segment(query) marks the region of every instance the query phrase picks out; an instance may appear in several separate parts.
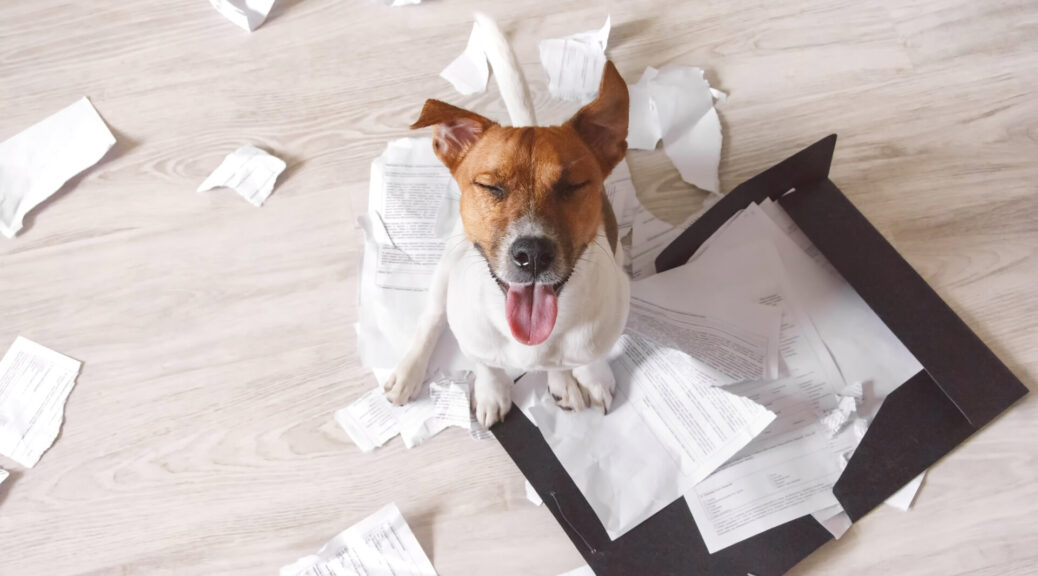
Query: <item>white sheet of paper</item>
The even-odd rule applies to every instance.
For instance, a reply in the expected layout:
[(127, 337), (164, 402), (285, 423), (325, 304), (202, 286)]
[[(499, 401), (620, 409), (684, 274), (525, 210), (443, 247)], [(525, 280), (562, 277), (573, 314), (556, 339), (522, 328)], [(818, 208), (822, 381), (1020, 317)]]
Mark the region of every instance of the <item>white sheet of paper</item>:
[[(791, 286), (801, 294), (800, 301), (810, 303), (807, 312), (847, 383), (869, 382), (875, 401), (866, 403), (862, 417), (873, 418), (883, 398), (922, 369), (921, 365), (869, 306), (830, 264), (777, 203), (767, 201), (758, 206), (750, 206), (747, 228), (753, 228), (771, 238), (790, 277), (797, 279)], [(755, 213), (767, 216), (754, 218)]]
[(407, 448), (413, 448), (450, 426), (472, 431), (472, 418), (469, 399), (470, 387), (467, 375), (449, 376), (438, 374), (423, 389), (414, 400), (403, 406), (395, 406), (388, 401), (381, 387), (371, 390), (347, 407), (335, 412), (335, 420), (363, 452), (368, 452), (383, 445), (389, 440), (399, 434)]
[(720, 190), (718, 172), (722, 141), (721, 125), (713, 104), (713, 94), (701, 68), (677, 66), (664, 66), (647, 82), (649, 94), (657, 112), (665, 152), (680, 173), (683, 180), (705, 190), (716, 193)]
[(677, 351), (666, 349), (635, 336), (624, 335), (614, 350), (611, 365), (617, 382), (613, 405), (607, 417), (595, 409), (572, 413), (559, 409), (547, 391), (544, 373), (529, 373), (519, 380), (513, 392), (513, 401), (534, 423), (591, 506), (612, 540), (619, 537), (668, 505), (739, 450), (770, 422), (774, 415), (753, 403), (715, 388), (687, 385), (688, 374), (697, 369), (688, 356)]
[(852, 522), (841, 506), (838, 504), (812, 513), (813, 518), (817, 521), (838, 540), (850, 529)]
[(213, 7), (227, 19), (244, 30), (251, 32), (258, 28), (266, 19), (273, 5), (276, 0), (209, 0)]
[(8, 478), (9, 474), (9, 472), (0, 468), (0, 485), (2, 485), (4, 481)]
[(525, 483), (525, 494), (527, 499), (532, 503), (537, 506), (543, 505), (543, 501), (532, 484), (528, 480)]
[(640, 335), (659, 344), (687, 353), (699, 365), (693, 383), (714, 386), (777, 378), (779, 366), (779, 342), (782, 315), (781, 310), (752, 301), (738, 301), (692, 290), (683, 280), (685, 271), (676, 269), (631, 283), (631, 305), (627, 327), (628, 332)]
[(662, 135), (662, 129), (658, 112), (650, 90), (650, 84), (659, 71), (652, 67), (647, 67), (639, 81), (635, 84), (628, 87), (630, 103), (629, 126), (627, 141), (629, 149), (654, 150)]
[(926, 473), (925, 471), (919, 475), (887, 499), (885, 504), (903, 511), (907, 512), (911, 507), (924, 479)]
[[(458, 215), (458, 200), (460, 193), (448, 170), (434, 155), (430, 138), (405, 138), (390, 142), (382, 155), (372, 162), (368, 212), (360, 221), (365, 233), (365, 249), (360, 278), (359, 299), (358, 348), (363, 365), (374, 370), (392, 370), (411, 346), (417, 324), (427, 304), (427, 290), (437, 264), (446, 248), (459, 248), (465, 245)], [(460, 352), (450, 330), (444, 330), (431, 359), (427, 378), (437, 372), (452, 373), (471, 370), (471, 364)]]
[(70, 179), (99, 161), (116, 142), (114, 137), (86, 97), (0, 143), (0, 233), (12, 239), (21, 228), (26, 214), (57, 191)]
[(562, 38), (542, 40), (539, 45), (540, 60), (549, 78), (548, 88), (552, 96), (564, 100), (587, 103), (596, 98), (606, 60), (605, 52), (611, 27), (611, 18), (607, 17), (605, 24), (599, 29), (576, 34)]
[(487, 87), (490, 72), (477, 22), (475, 23), (464, 51), (457, 57), (441, 72), (440, 76), (449, 82), (461, 95), (469, 95), (484, 92)]
[(353, 576), (357, 575), (374, 576), (436, 576), (436, 571), (396, 505), (391, 503), (365, 519), (337, 535), (318, 551), (280, 569), (279, 576)]
[(585, 565), (574, 569), (558, 576), (596, 576), (592, 570), (589, 565)]
[(245, 145), (229, 154), (198, 188), (196, 192), (202, 192), (216, 188), (232, 188), (253, 205), (259, 208), (272, 193), (277, 177), (286, 167), (286, 162), (252, 145)]
[(52, 445), (58, 434), (63, 420), (65, 402), (75, 383), (81, 363), (20, 336), (19, 335), (0, 361), (0, 453), (10, 458), (21, 465), (30, 468), (36, 464), (44, 452)]

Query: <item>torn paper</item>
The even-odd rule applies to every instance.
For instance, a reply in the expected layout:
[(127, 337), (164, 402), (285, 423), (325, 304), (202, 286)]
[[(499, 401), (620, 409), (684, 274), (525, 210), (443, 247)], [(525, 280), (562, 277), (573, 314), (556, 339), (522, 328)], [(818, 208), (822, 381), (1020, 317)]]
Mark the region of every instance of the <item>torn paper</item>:
[(244, 30), (251, 32), (258, 28), (266, 19), (273, 5), (275, 0), (209, 0), (213, 7), (227, 19)]
[(0, 485), (2, 485), (4, 481), (8, 478), (9, 474), (9, 472), (0, 468)]
[(52, 445), (58, 434), (63, 420), (65, 402), (74, 385), (81, 365), (78, 361), (53, 351), (19, 335), (0, 361), (0, 452), (21, 465), (30, 468), (36, 464), (44, 452)]
[(696, 370), (690, 359), (679, 351), (666, 349), (636, 336), (624, 335), (613, 350), (610, 362), (616, 381), (615, 399), (607, 416), (596, 410), (565, 412), (551, 398), (543, 372), (527, 373), (514, 386), (513, 401), (535, 425), (597, 515), (611, 540), (619, 537), (671, 503), (751, 441), (775, 416), (755, 403), (713, 387), (688, 385), (687, 375)]
[(440, 76), (449, 82), (461, 95), (469, 95), (486, 91), (490, 70), (483, 46), (478, 23), (474, 23), (468, 42), (464, 51), (457, 57), (441, 72)]
[(534, 504), (535, 506), (539, 506), (543, 505), (543, 501), (533, 486), (529, 481), (525, 481), (525, 493), (527, 500)]
[[(372, 162), (367, 214), (360, 221), (365, 234), (364, 254), (359, 282), (358, 350), (363, 366), (373, 369), (393, 370), (412, 345), (417, 323), (427, 307), (427, 291), (437, 265), (447, 248), (465, 248), (458, 212), (459, 190), (449, 171), (434, 154), (431, 138), (405, 138), (391, 141), (381, 156)], [(460, 352), (451, 331), (445, 330), (440, 337), (429, 364), (427, 378), (437, 372), (452, 373), (471, 369), (471, 364)]]
[(21, 228), (26, 214), (57, 191), (70, 179), (99, 161), (115, 143), (115, 139), (88, 99), (85, 97), (8, 139), (0, 144), (0, 233), (12, 239)]
[(407, 448), (413, 448), (451, 426), (473, 431), (469, 397), (470, 387), (467, 375), (451, 377), (440, 374), (428, 383), (413, 400), (402, 406), (395, 406), (386, 399), (384, 391), (380, 388), (371, 390), (347, 407), (336, 412), (335, 419), (362, 452), (368, 452), (383, 445), (389, 440), (399, 434)]
[(611, 20), (608, 16), (605, 23), (601, 29), (576, 34), (562, 38), (542, 40), (539, 45), (540, 60), (549, 78), (548, 88), (553, 97), (584, 104), (593, 100), (597, 94), (606, 60), (605, 52), (611, 27)]
[(649, 82), (649, 92), (658, 114), (664, 150), (680, 173), (683, 180), (707, 191), (719, 193), (720, 189), (718, 175), (722, 141), (721, 127), (719, 118), (713, 106), (713, 95), (702, 69), (694, 67), (665, 66)]
[(358, 575), (383, 576), (436, 576), (436, 571), (396, 505), (391, 503), (365, 519), (337, 535), (318, 551), (280, 569), (279, 576), (347, 576)]
[(924, 471), (888, 498), (884, 503), (890, 506), (906, 512), (910, 509), (925, 477), (926, 472)]
[(843, 509), (841, 505), (838, 504), (812, 513), (813, 518), (827, 530), (836, 539), (840, 539), (850, 528), (852, 523), (849, 517)]
[(662, 135), (662, 131), (658, 112), (650, 90), (650, 83), (659, 72), (653, 67), (647, 67), (638, 83), (628, 86), (630, 100), (629, 125), (627, 140), (629, 149), (654, 150)]
[(252, 145), (246, 145), (229, 154), (216, 169), (199, 187), (197, 191), (201, 192), (221, 187), (235, 189), (244, 199), (259, 208), (271, 194), (277, 177), (286, 168), (286, 162)]
[(838, 396), (839, 400), (837, 406), (833, 409), (829, 411), (822, 417), (821, 422), (828, 432), (830, 437), (834, 437), (842, 431), (848, 423), (852, 421), (852, 417), (857, 414), (857, 400), (851, 396)]

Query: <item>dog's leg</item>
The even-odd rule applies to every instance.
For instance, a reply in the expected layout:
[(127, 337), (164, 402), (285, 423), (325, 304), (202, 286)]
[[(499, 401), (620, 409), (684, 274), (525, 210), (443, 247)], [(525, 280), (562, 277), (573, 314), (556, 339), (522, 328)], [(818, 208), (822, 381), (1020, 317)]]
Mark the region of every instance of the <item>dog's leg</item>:
[(574, 376), (574, 372), (570, 370), (553, 370), (547, 372), (548, 388), (559, 407), (565, 410), (579, 411), (589, 406), (589, 391), (582, 387)]
[(512, 380), (504, 370), (477, 363), (475, 369), (474, 400), (476, 420), (487, 429), (497, 422), (502, 421), (510, 409), (512, 404), (510, 394)]
[(615, 389), (615, 379), (611, 368), (606, 360), (602, 359), (587, 365), (579, 367), (573, 370), (573, 376), (587, 392), (589, 397), (591, 406), (596, 406), (602, 409), (607, 414), (613, 401)]
[(465, 251), (464, 242), (457, 242), (456, 245), (446, 250), (438, 263), (429, 288), (427, 308), (419, 320), (415, 336), (410, 348), (404, 357), (384, 384), (384, 388), (387, 398), (396, 405), (403, 405), (412, 399), (419, 391), (423, 383), (430, 359), (446, 323), (447, 293), (451, 269)]
[(607, 413), (611, 406), (615, 387), (615, 381), (611, 369), (605, 360), (600, 360), (588, 365), (582, 366), (572, 370), (548, 371), (548, 385), (557, 405), (566, 410), (581, 410), (589, 406), (597, 406)]

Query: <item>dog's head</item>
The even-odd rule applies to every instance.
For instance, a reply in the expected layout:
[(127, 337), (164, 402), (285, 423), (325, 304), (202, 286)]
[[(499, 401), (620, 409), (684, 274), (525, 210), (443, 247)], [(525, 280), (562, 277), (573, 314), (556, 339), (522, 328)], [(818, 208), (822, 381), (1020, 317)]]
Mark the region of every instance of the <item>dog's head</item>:
[(595, 239), (606, 212), (612, 214), (604, 193), (603, 180), (625, 155), (628, 126), (629, 102), (627, 86), (611, 62), (606, 62), (598, 97), (561, 126), (539, 127), (504, 127), (478, 114), (435, 100), (428, 100), (413, 128), (435, 126), (433, 144), (436, 155), (450, 170), (461, 190), (460, 213), (466, 234), (487, 261), (490, 271), (504, 292), (509, 325), (514, 337), (523, 344), (536, 345), (547, 339), (553, 329), (557, 312), (557, 295), (571, 275), (579, 258)]

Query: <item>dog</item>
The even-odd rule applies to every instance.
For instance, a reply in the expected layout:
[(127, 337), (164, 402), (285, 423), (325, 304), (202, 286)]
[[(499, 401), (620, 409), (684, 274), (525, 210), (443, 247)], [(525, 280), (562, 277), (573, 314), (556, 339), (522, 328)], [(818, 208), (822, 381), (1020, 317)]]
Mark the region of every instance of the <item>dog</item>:
[(605, 64), (597, 97), (562, 125), (542, 127), (520, 125), (533, 119), (528, 89), (508, 44), (494, 24), (483, 19), (479, 24), (488, 41), (487, 53), (515, 126), (504, 126), (470, 111), (436, 100), (427, 100), (411, 129), (434, 127), (433, 151), (450, 171), (461, 191), (460, 220), (464, 236), (446, 249), (430, 284), (428, 309), (419, 320), (413, 345), (383, 386), (393, 404), (405, 404), (420, 390), (433, 349), (446, 323), (450, 326), (462, 353), (475, 363), (473, 399), (476, 421), (488, 428), (503, 419), (511, 407), (509, 370), (546, 372), (549, 389), (559, 406), (574, 411), (594, 406), (608, 412), (616, 385), (606, 359), (627, 323), (630, 289), (619, 244), (616, 219), (604, 189), (604, 180), (626, 154), (629, 107), (628, 87), (611, 62)]

